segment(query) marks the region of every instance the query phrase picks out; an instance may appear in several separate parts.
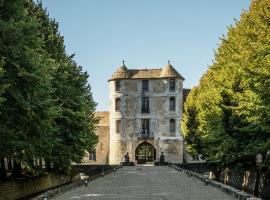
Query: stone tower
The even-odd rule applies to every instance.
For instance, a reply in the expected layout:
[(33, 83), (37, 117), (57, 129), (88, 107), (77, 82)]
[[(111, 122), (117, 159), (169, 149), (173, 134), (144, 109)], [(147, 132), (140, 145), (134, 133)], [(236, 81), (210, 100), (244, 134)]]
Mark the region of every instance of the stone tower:
[(184, 79), (173, 67), (169, 62), (165, 67), (158, 69), (128, 69), (123, 62), (123, 65), (119, 67), (109, 80), (109, 94), (110, 148), (109, 164), (118, 164), (123, 161), (124, 155), (128, 152), (131, 160), (139, 163), (152, 162), (158, 159), (162, 151), (165, 156), (165, 161), (178, 162), (183, 162), (183, 139), (180, 127), (180, 123), (182, 116), (183, 92), (183, 83)]

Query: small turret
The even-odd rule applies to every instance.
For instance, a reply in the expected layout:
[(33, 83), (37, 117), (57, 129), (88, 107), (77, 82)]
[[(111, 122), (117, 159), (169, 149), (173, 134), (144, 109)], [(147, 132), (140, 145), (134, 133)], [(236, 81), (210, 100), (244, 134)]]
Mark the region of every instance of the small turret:
[(110, 80), (118, 79), (122, 79), (129, 78), (129, 73), (128, 69), (125, 64), (124, 60), (123, 59), (123, 63), (116, 71), (112, 76)]
[(162, 69), (160, 74), (160, 78), (179, 78), (183, 80), (185, 79), (174, 69), (174, 68), (170, 63), (170, 61), (168, 61), (168, 64), (163, 68)]

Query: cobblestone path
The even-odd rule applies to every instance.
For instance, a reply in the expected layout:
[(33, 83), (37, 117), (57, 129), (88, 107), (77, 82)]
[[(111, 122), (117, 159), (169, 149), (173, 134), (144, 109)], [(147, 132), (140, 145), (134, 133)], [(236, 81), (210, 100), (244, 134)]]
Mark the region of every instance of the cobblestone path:
[(133, 167), (123, 167), (116, 172), (97, 179), (88, 183), (87, 187), (83, 186), (63, 194), (55, 199), (60, 200), (88, 199), (99, 200), (112, 200), (110, 199), (119, 200), (230, 200), (234, 198), (213, 187), (206, 185), (195, 178), (189, 177), (185, 174), (168, 167), (140, 166), (142, 170), (137, 170), (138, 166)]

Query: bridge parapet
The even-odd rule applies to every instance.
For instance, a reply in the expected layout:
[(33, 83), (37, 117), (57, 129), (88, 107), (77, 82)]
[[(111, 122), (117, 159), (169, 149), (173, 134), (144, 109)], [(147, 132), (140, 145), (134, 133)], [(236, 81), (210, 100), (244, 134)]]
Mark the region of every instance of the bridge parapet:
[(118, 167), (118, 165), (92, 165), (81, 164), (77, 165), (73, 165), (72, 167), (71, 174), (74, 175), (81, 173), (83, 173), (89, 176), (93, 176), (109, 170), (111, 170)]

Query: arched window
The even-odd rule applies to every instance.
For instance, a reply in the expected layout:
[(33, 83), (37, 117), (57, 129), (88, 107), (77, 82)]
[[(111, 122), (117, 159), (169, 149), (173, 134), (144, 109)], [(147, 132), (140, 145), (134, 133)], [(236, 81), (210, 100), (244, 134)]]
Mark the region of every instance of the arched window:
[(176, 128), (175, 119), (170, 119), (170, 133), (175, 133)]
[(170, 111), (175, 111), (175, 97), (171, 97), (170, 100)]
[(121, 103), (121, 99), (120, 98), (116, 98), (115, 101), (115, 111), (120, 111)]

